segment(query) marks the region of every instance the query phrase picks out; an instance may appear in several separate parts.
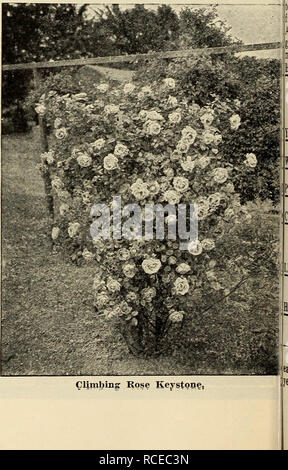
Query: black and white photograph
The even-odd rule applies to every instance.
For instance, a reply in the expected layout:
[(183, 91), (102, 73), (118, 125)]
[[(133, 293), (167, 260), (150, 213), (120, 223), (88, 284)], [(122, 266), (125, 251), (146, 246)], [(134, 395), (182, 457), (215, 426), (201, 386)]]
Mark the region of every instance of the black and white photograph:
[(2, 3), (2, 203), (2, 261), (1, 376), (143, 376), (277, 376), (279, 372), (280, 205), (280, 160), (281, 4), (118, 4), (22, 3)]

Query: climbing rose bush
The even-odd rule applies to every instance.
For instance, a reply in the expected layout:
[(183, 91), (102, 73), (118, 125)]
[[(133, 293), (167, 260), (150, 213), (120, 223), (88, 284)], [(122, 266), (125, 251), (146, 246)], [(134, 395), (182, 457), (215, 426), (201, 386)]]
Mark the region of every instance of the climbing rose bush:
[[(130, 83), (118, 86), (107, 83), (97, 85), (86, 93), (62, 95), (54, 91), (47, 91), (36, 105), (52, 128), (51, 146), (49, 151), (41, 156), (41, 169), (51, 175), (56, 213), (52, 235), (55, 246), (66, 253), (77, 263), (94, 263), (95, 276), (91, 283), (94, 294), (94, 305), (98, 312), (122, 330), (130, 350), (134, 353), (159, 353), (165, 350), (167, 337), (185, 326), (186, 320), (212, 301), (218, 302), (249, 273), (249, 263), (244, 262), (247, 250), (247, 244), (241, 254), (232, 251), (234, 226), (253, 223), (253, 219), (241, 202), (234, 188), (235, 178), (254, 172), (258, 158), (253, 152), (243, 155), (243, 161), (238, 165), (228, 164), (220, 150), (223, 129), (235, 132), (241, 125), (238, 102), (222, 102), (217, 96), (211, 104), (201, 107), (182, 98), (177, 81), (170, 77), (144, 86)], [(130, 225), (130, 238), (91, 239), (90, 227), (96, 214), (90, 211), (94, 204), (105, 203), (109, 208), (112, 227), (113, 207), (112, 197), (117, 195), (122, 197), (122, 207), (129, 203), (138, 203), (145, 221), (145, 204), (198, 204), (198, 242), (190, 244), (188, 250), (180, 250), (178, 234), (175, 240), (144, 240)], [(223, 250), (223, 240), (230, 239), (229, 251)], [(170, 215), (164, 219), (167, 227)]]

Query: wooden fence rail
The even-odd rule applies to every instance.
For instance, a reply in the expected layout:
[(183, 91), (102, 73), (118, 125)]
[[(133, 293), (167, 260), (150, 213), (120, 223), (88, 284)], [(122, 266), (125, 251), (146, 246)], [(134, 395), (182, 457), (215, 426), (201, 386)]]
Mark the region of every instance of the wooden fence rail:
[(189, 57), (205, 54), (222, 54), (228, 52), (233, 52), (238, 53), (240, 52), (278, 49), (282, 46), (280, 42), (276, 42), (272, 43), (265, 43), (244, 45), (240, 44), (230, 46), (210, 48), (187, 49), (178, 51), (168, 51), (156, 53), (126, 55), (89, 58), (85, 59), (77, 59), (54, 61), (34, 62), (25, 64), (21, 63), (17, 64), (6, 64), (2, 65), (2, 71), (9, 71), (29, 69), (50, 68), (70, 66), (78, 66), (102, 64), (117, 63), (134, 62), (138, 60), (150, 60), (155, 58), (166, 59), (170, 58), (173, 59)]

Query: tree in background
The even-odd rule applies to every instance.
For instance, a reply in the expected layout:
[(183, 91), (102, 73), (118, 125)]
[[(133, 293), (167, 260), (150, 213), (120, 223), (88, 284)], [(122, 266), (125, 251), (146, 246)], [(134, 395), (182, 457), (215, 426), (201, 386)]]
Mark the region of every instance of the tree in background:
[(139, 4), (130, 9), (121, 10), (118, 4), (111, 5), (111, 7), (107, 6), (102, 10), (96, 11), (97, 19), (94, 24), (95, 28), (103, 27), (106, 32), (106, 40), (115, 54), (123, 54), (146, 53), (150, 51), (159, 51), (164, 49), (167, 42), (175, 40), (179, 35), (179, 21), (177, 15), (170, 6), (166, 5), (159, 6), (157, 11), (148, 10), (143, 5)]
[[(79, 9), (75, 5), (67, 4), (7, 4), (2, 5), (2, 35), (3, 39), (2, 60), (4, 64), (24, 63), (33, 61), (65, 59), (80, 57), (86, 53), (86, 44), (85, 37), (89, 38), (91, 22), (85, 20), (86, 4)], [(4, 122), (4, 133), (5, 131), (5, 118), (10, 117), (10, 127), (15, 131), (26, 131), (27, 125), (22, 107), (22, 102), (30, 87), (31, 77), (31, 72), (23, 70), (23, 71), (4, 72), (2, 86), (2, 98)]]

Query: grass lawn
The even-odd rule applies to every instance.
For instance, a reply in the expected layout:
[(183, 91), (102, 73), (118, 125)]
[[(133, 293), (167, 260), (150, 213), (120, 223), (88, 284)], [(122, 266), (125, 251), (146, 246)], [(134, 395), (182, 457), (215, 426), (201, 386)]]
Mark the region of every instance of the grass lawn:
[[(2, 143), (2, 254), (3, 263), (2, 286), (3, 291), (2, 306), (2, 375), (181, 375), (218, 373), (204, 361), (193, 366), (185, 365), (174, 357), (164, 357), (148, 359), (136, 358), (129, 353), (124, 342), (118, 332), (112, 335), (104, 319), (95, 312), (92, 305), (93, 266), (77, 267), (51, 252), (51, 248), (47, 234), (49, 230), (43, 186), (40, 174), (36, 167), (41, 151), (36, 132), (25, 135), (3, 136)], [(277, 314), (274, 310), (270, 316), (275, 329)], [(273, 294), (277, 305), (277, 287)], [(256, 316), (254, 322), (256, 326), (260, 318)], [(225, 328), (229, 333), (229, 325), (225, 324)]]

